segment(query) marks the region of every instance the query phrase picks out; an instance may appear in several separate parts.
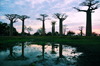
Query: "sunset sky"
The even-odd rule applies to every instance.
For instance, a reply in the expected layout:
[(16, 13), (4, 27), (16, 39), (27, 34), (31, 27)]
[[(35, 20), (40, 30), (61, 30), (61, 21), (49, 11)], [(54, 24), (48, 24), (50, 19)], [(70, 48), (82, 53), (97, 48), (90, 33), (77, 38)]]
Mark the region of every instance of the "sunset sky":
[[(56, 22), (55, 31), (58, 31), (59, 33), (59, 20), (54, 18), (55, 17), (51, 17), (55, 14), (53, 13), (67, 13), (65, 14), (69, 16), (66, 18), (67, 19), (63, 21), (63, 25), (67, 25), (68, 30), (67, 28), (66, 32), (70, 30), (70, 31), (74, 31), (76, 34), (80, 32), (79, 29), (80, 25), (81, 26), (85, 27), (83, 29), (84, 34), (86, 30), (86, 13), (84, 12), (79, 12), (76, 10), (72, 8), (75, 7), (79, 7), (81, 9), (87, 10), (87, 7), (83, 6), (79, 6), (80, 3), (86, 0), (0, 0), (0, 21), (5, 22), (9, 24), (10, 23), (9, 19), (8, 21), (4, 15), (7, 14), (11, 14), (26, 15), (30, 17), (30, 18), (25, 20), (25, 26), (29, 27), (30, 25), (33, 29), (33, 31), (31, 31), (31, 34), (35, 33), (37, 30), (37, 29), (42, 27), (42, 21), (37, 20), (35, 19), (41, 17), (40, 14), (46, 14), (49, 16), (46, 18), (50, 18), (52, 20), (47, 20), (45, 21), (45, 25), (46, 33), (49, 32), (51, 32), (51, 21), (58, 21)], [(96, 9), (94, 13), (92, 13), (92, 32), (95, 32), (100, 34), (100, 8)], [(18, 22), (14, 23), (14, 27), (16, 28), (18, 32), (21, 32), (22, 28), (22, 23), (19, 19)], [(97, 0), (99, 1), (100, 1), (100, 0)], [(26, 30), (25, 32), (27, 32)]]

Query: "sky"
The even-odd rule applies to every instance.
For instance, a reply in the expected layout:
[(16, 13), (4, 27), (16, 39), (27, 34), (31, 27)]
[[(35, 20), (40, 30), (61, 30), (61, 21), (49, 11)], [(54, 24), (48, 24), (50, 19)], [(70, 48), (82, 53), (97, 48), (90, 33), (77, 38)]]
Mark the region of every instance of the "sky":
[[(33, 31), (31, 31), (31, 34), (35, 33), (38, 29), (42, 27), (42, 21), (38, 20), (35, 19), (38, 18), (43, 18), (39, 15), (42, 14), (46, 14), (49, 16), (45, 18), (50, 18), (50, 20), (45, 20), (45, 25), (46, 33), (51, 32), (51, 27), (52, 27), (51, 23), (52, 21), (56, 21), (55, 30), (56, 31), (60, 32), (59, 31), (59, 20), (54, 18), (53, 15), (56, 13), (67, 13), (65, 14), (69, 16), (63, 21), (63, 25), (67, 25), (66, 34), (70, 29), (70, 31), (74, 31), (76, 35), (77, 34), (81, 31), (79, 31), (79, 27), (81, 26), (85, 27), (83, 28), (83, 32), (85, 35), (86, 27), (86, 13), (84, 12), (79, 12), (72, 7), (77, 7), (81, 9), (87, 10), (87, 7), (85, 6), (80, 6), (79, 4), (85, 1), (86, 0), (0, 0), (0, 21), (4, 22), (9, 24), (10, 22), (10, 21), (6, 19), (5, 14), (11, 14), (26, 15), (30, 17), (30, 18), (25, 20), (25, 26), (27, 27), (31, 26), (33, 29)], [(100, 8), (98, 8), (98, 10), (97, 8), (93, 14), (92, 12), (92, 32), (96, 32), (96, 33), (100, 34)], [(22, 24), (21, 20), (17, 20), (19, 21), (13, 24), (13, 25), (19, 33), (22, 31)], [(97, 0), (99, 1), (100, 1), (100, 0)], [(26, 30), (25, 32), (27, 32)]]

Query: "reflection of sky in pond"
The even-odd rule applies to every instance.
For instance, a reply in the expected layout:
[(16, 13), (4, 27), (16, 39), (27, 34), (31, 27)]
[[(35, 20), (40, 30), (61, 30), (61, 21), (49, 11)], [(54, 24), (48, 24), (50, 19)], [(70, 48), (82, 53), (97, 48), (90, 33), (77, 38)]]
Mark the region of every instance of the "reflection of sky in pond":
[[(15, 61), (9, 60), (5, 60), (5, 58), (7, 58), (10, 53), (10, 52), (9, 48), (7, 51), (4, 51), (0, 52), (0, 66), (15, 66), (26, 65), (31, 63), (35, 61), (38, 61), (42, 59), (42, 57), (38, 58), (37, 57), (37, 56), (42, 55), (42, 46), (40, 45), (31, 44), (29, 45), (25, 44), (24, 47), (24, 56), (30, 58), (26, 60), (13, 60)], [(71, 50), (76, 50), (76, 48), (69, 46), (67, 46), (67, 47), (63, 45), (63, 54), (61, 55), (64, 55), (68, 61), (75, 62), (76, 62), (76, 59), (72, 59), (74, 56), (77, 57), (81, 54), (83, 53), (76, 52), (78, 53), (73, 54), (75, 53), (70, 53), (73, 51)], [(48, 59), (48, 62), (46, 63), (51, 62), (52, 63), (53, 62), (52, 59), (57, 59), (55, 58), (59, 57), (59, 48), (60, 47), (56, 48), (55, 49), (56, 54), (51, 54), (52, 48), (52, 46), (50, 45), (45, 45), (45, 49), (44, 56), (45, 59)], [(15, 56), (14, 54), (12, 55), (17, 57), (16, 58), (22, 55), (22, 46), (20, 45), (16, 46), (14, 46), (13, 49), (13, 53), (15, 53)], [(39, 66), (39, 63), (36, 65)], [(42, 66), (41, 63), (40, 65)], [(54, 66), (56, 66), (55, 64)]]

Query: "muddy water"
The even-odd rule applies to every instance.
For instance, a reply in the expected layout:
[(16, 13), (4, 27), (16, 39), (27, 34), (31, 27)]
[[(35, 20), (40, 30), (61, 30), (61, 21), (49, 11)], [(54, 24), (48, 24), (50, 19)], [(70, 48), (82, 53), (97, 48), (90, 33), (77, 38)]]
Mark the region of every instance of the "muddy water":
[(5, 51), (1, 51), (0, 54), (0, 66), (18, 66), (27, 65), (32, 63), (34, 65), (35, 63), (35, 66), (52, 66), (50, 65), (55, 66), (67, 66), (65, 65), (70, 66), (75, 66), (77, 65), (77, 61), (78, 57), (83, 53), (81, 52), (77, 52), (75, 47), (67, 46), (69, 45), (56, 44), (52, 43), (54, 44), (49, 43), (41, 45), (33, 44), (26, 42), (24, 43), (17, 43), (17, 45), (13, 46), (7, 47), (7, 50)]

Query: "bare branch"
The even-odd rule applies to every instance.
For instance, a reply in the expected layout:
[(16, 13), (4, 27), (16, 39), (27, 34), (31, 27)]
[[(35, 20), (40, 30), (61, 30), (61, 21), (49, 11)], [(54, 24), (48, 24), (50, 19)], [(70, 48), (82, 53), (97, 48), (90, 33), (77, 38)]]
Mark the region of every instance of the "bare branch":
[(81, 9), (74, 7), (73, 8), (79, 11)]
[(64, 12), (64, 14), (57, 13), (53, 15), (56, 16), (54, 17), (62, 20), (65, 20), (67, 18), (67, 14), (66, 16)]
[(61, 19), (62, 18), (64, 17), (66, 13), (65, 13), (61, 15)]
[(11, 20), (11, 16), (9, 14), (5, 14), (6, 18), (9, 20)]
[(41, 18), (37, 18), (35, 19), (43, 21), (43, 19)]
[(79, 11), (87, 12), (87, 10), (80, 10), (79, 8), (73, 7), (75, 9)]
[(98, 1), (90, 0), (86, 0), (86, 1), (81, 3), (80, 5), (83, 6), (88, 6), (89, 8), (97, 4), (98, 3), (100, 2)]
[(54, 17), (60, 19), (60, 15), (62, 15), (60, 13), (56, 13), (55, 15), (54, 13)]
[(49, 16), (45, 14), (41, 14), (39, 15), (43, 17), (41, 18), (35, 18), (38, 20), (42, 20), (40, 21), (47, 20), (44, 18)]
[(80, 31), (84, 29), (83, 28), (85, 27), (81, 26), (79, 28)]
[(13, 21), (13, 23), (18, 22), (16, 17)]
[(6, 18), (14, 22), (16, 22), (18, 18), (18, 15), (16, 14), (5, 14)]
[(86, 2), (83, 2), (79, 5), (82, 6), (88, 6), (90, 5)]
[(100, 6), (100, 4), (96, 5), (95, 7), (91, 7), (91, 10), (94, 10), (99, 8)]
[(95, 3), (91, 3), (92, 6), (100, 2), (98, 1), (93, 2)]
[(45, 14), (40, 14), (40, 16), (47, 17), (49, 16)]
[(68, 16), (66, 14), (64, 18), (63, 16), (63, 20), (65, 20)]
[(30, 18), (30, 17), (26, 15), (21, 15), (23, 16), (18, 16), (19, 19), (23, 21), (28, 18)]

